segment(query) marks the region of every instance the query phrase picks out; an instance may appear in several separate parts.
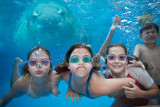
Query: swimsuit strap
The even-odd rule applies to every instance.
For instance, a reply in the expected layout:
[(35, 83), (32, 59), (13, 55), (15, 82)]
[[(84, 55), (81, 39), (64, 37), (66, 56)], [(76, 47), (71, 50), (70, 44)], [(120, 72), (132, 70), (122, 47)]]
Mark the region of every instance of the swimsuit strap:
[[(86, 97), (93, 99), (90, 95), (89, 92), (88, 88), (90, 83), (90, 78), (91, 80), (92, 74), (93, 74), (95, 70), (92, 69), (87, 81), (86, 88), (85, 93), (86, 91)], [(68, 80), (68, 85), (71, 90), (73, 90), (72, 87), (71, 83), (72, 81), (71, 82), (72, 74), (70, 71), (69, 82)]]
[(86, 88), (85, 93), (86, 91), (86, 97), (94, 99), (90, 96), (88, 88), (90, 83), (91, 78), (94, 72), (93, 68), (92, 70), (87, 81)]
[(29, 82), (28, 90), (27, 91), (27, 95), (34, 98), (39, 98), (33, 91), (31, 87), (31, 84), (32, 76)]
[(70, 71), (69, 82), (68, 80), (68, 85), (71, 90), (74, 90), (72, 88), (71, 81), (72, 77), (72, 73)]
[(31, 90), (31, 82), (32, 78), (31, 76), (29, 83), (29, 87)]

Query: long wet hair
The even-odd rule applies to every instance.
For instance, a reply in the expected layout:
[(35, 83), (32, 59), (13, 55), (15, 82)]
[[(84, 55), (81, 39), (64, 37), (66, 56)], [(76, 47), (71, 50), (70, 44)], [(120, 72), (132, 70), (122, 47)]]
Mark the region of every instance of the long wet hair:
[(88, 44), (81, 43), (77, 43), (77, 44), (72, 45), (67, 52), (65, 56), (65, 60), (61, 62), (61, 63), (56, 66), (55, 71), (58, 73), (56, 74), (61, 74), (61, 73), (69, 71), (67, 64), (68, 62), (69, 64), (69, 60), (70, 56), (75, 49), (80, 48), (84, 48), (88, 50), (90, 54), (93, 59), (94, 64), (93, 69), (98, 70), (100, 69), (100, 65), (99, 67), (100, 63), (99, 62), (94, 60), (96, 58), (93, 58), (93, 53), (90, 47), (91, 46), (86, 45)]
[[(28, 54), (27, 60), (29, 60), (30, 57), (34, 51), (40, 50), (46, 52), (49, 58), (49, 60), (51, 60), (51, 56), (49, 51), (45, 48), (41, 46), (35, 46)], [(22, 68), (22, 70), (21, 74), (25, 76), (26, 74), (30, 74), (28, 69), (29, 67), (27, 62)], [(50, 68), (49, 73), (51, 73), (52, 69), (52, 62), (50, 62)]]

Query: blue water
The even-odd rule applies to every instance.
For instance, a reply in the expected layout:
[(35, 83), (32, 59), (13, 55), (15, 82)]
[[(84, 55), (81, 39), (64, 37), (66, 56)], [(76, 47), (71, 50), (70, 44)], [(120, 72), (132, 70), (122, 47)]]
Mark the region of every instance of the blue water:
[[(83, 42), (89, 44), (92, 48), (94, 53), (97, 53), (99, 49), (107, 35), (115, 15), (119, 15), (122, 19), (121, 27), (117, 29), (111, 43), (121, 42), (124, 43), (127, 47), (131, 55), (136, 44), (144, 44), (140, 39), (139, 34), (139, 30), (141, 26), (137, 22), (137, 16), (146, 14), (150, 14), (154, 16), (152, 21), (160, 25), (160, 19), (159, 21), (160, 13), (160, 0), (64, 0), (65, 3), (70, 10), (73, 15), (76, 24), (75, 28), (78, 33), (77, 39), (73, 38), (73, 41), (70, 35), (63, 35), (65, 40), (62, 41), (54, 38), (52, 42), (44, 42), (41, 37), (33, 38), (38, 41), (38, 45), (42, 45), (46, 47), (51, 52), (53, 63), (54, 61), (54, 66), (62, 60), (63, 60), (65, 54), (67, 50), (73, 43), (78, 42)], [(12, 70), (12, 65), (15, 57), (19, 57), (24, 60), (26, 60), (27, 55), (29, 51), (34, 45), (28, 41), (23, 41), (23, 43), (15, 40), (15, 36), (17, 32), (18, 26), (21, 22), (25, 11), (31, 8), (34, 3), (39, 0), (1, 0), (0, 3), (0, 54), (1, 58), (0, 69), (1, 69), (0, 74), (0, 99), (11, 89), (9, 83)], [(47, 107), (52, 106), (60, 107), (65, 106), (70, 106), (79, 107), (84, 106), (84, 107), (88, 106), (97, 107), (97, 106), (104, 107), (109, 107), (114, 99), (109, 98), (105, 96), (95, 99), (90, 99), (83, 97), (81, 102), (72, 104), (71, 99), (68, 103), (65, 98), (65, 94), (67, 90), (67, 85), (63, 80), (60, 84), (59, 89), (61, 93), (58, 98), (51, 95), (47, 97), (36, 99), (31, 98), (27, 96), (23, 96), (15, 99), (10, 102), (6, 107), (31, 107), (38, 106), (42, 107), (47, 106)], [(45, 37), (47, 41), (50, 39), (50, 35)], [(24, 45), (17, 45), (17, 43), (22, 44)], [(159, 39), (157, 43), (160, 43)]]

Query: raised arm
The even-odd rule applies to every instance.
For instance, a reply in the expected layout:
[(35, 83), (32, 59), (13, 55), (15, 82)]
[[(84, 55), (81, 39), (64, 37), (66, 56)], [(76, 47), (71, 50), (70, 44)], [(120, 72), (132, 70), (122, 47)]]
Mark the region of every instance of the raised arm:
[(113, 21), (113, 23), (110, 30), (108, 35), (107, 35), (106, 39), (100, 49), (99, 53), (98, 54), (103, 57), (104, 57), (106, 52), (107, 46), (111, 44), (111, 41), (117, 26), (119, 26), (121, 19), (120, 17), (116, 15)]
[(16, 58), (15, 59), (15, 60), (13, 64), (13, 69), (12, 74), (10, 80), (10, 87), (12, 87), (12, 86), (16, 80), (20, 78), (19, 68), (19, 64), (23, 61), (18, 57)]

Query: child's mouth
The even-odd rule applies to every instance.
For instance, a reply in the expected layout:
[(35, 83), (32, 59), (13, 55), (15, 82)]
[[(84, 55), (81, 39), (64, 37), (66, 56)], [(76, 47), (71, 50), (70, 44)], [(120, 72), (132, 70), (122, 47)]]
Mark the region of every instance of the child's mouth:
[(121, 67), (122, 66), (115, 65), (114, 68), (116, 69), (120, 69)]
[(85, 67), (84, 66), (80, 66), (76, 69), (83, 69), (81, 68), (85, 69)]
[(44, 72), (40, 70), (39, 70), (35, 72), (37, 73), (35, 74), (42, 74)]
[(154, 40), (156, 38), (154, 37), (150, 37), (150, 40)]

